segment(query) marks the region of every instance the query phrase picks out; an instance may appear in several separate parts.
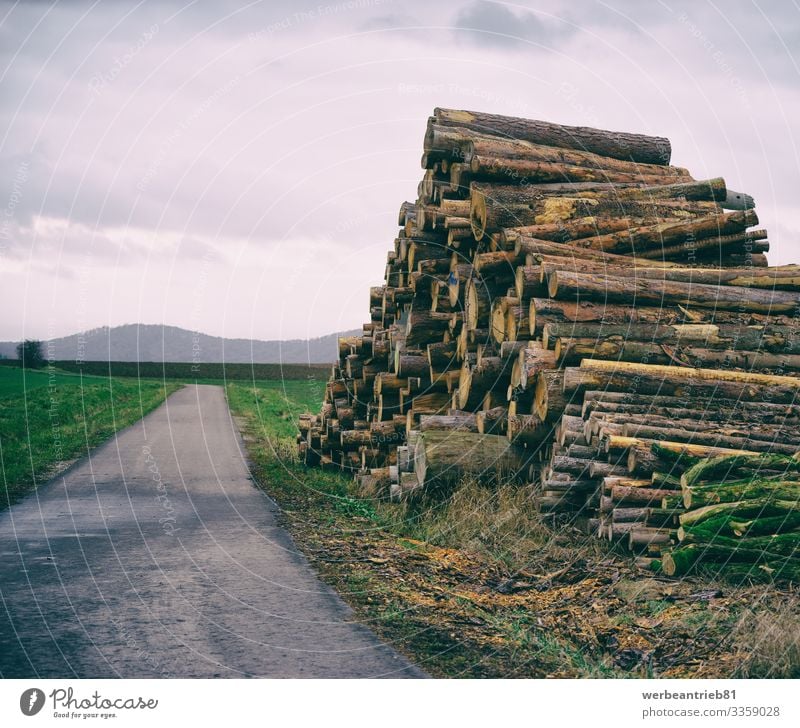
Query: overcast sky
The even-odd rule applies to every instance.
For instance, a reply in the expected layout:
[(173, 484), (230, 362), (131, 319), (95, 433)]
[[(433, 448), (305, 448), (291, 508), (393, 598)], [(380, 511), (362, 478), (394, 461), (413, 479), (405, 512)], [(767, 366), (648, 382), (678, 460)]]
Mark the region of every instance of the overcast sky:
[(219, 335), (264, 338), (303, 338), (358, 326), (368, 319), (368, 286), (380, 284), (401, 201), (415, 198), (425, 120), (435, 106), (449, 106), (667, 136), (672, 140), (674, 163), (688, 167), (696, 178), (723, 175), (731, 188), (755, 195), (761, 224), (769, 229), (773, 264), (800, 260), (800, 160), (796, 132), (800, 115), (800, 6), (795, 2), (640, 2), (636, 1), (495, 3), (482, 0), (313, 0), (266, 2), (90, 2), (0, 2), (0, 339), (47, 338), (99, 326), (135, 322), (172, 324)]

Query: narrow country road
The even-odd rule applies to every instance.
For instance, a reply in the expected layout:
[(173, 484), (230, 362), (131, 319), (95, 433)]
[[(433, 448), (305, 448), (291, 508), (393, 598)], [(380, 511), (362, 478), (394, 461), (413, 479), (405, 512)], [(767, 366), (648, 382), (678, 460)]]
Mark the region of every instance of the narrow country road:
[(4, 677), (91, 678), (114, 677), (424, 677), (421, 671), (355, 621), (351, 611), (328, 586), (322, 584), (276, 520), (276, 506), (250, 481), (240, 439), (230, 417), (221, 386), (189, 386), (170, 396), (166, 404), (0, 516), (0, 675)]

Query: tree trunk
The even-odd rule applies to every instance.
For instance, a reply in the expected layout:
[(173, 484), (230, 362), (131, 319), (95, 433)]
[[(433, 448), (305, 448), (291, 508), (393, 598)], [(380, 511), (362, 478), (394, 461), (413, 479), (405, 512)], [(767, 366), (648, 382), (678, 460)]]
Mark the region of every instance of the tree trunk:
[[(698, 215), (710, 215), (719, 211), (719, 207), (714, 203), (671, 200), (623, 200), (607, 198), (569, 197), (537, 197), (532, 191), (518, 187), (472, 183), (470, 190), (470, 219), (473, 235), (480, 241), (486, 233), (501, 229), (577, 220), (588, 217), (622, 216), (639, 218), (650, 217), (685, 217), (687, 213)], [(752, 211), (732, 213), (745, 216), (749, 219), (756, 219)]]
[[(473, 174), (491, 174), (503, 164), (544, 163), (567, 167), (579, 167), (591, 170), (602, 170), (626, 175), (631, 179), (622, 181), (641, 184), (644, 180), (653, 177), (656, 185), (668, 184), (673, 177), (683, 182), (692, 180), (687, 170), (660, 164), (644, 164), (602, 155), (576, 148), (571, 149), (540, 144), (522, 139), (489, 135), (462, 127), (432, 126), (431, 131), (432, 139), (448, 140), (457, 147), (457, 156)], [(513, 179), (526, 178), (520, 169)], [(443, 172), (449, 171), (454, 165), (449, 162), (441, 162), (449, 168)], [(531, 183), (533, 179), (523, 179), (520, 183)], [(563, 184), (564, 175), (555, 178)]]
[[(713, 264), (718, 264), (720, 255), (729, 256), (753, 254), (766, 252), (770, 249), (765, 229), (716, 236), (714, 234), (698, 239), (691, 238), (687, 241), (667, 246), (658, 246), (639, 252), (638, 257), (642, 260), (670, 260), (680, 265), (690, 265), (701, 263), (706, 260)], [(745, 260), (743, 264), (748, 265), (752, 264)], [(735, 264), (741, 266), (742, 262)]]
[(668, 529), (639, 526), (638, 524), (628, 533), (628, 548), (632, 551), (641, 550), (650, 547), (666, 548), (674, 543), (671, 531)]
[(440, 370), (454, 364), (456, 355), (456, 341), (450, 341), (448, 342), (435, 342), (427, 345), (427, 355), (428, 363), (431, 369)]
[[(428, 378), (430, 373), (430, 367), (426, 355), (405, 353), (398, 351), (396, 358), (396, 369), (397, 377), (406, 380), (410, 377)], [(383, 381), (381, 387), (386, 386)]]
[(532, 265), (530, 266), (520, 266), (516, 268), (514, 284), (517, 298), (521, 301), (526, 301), (536, 296), (547, 295), (547, 285), (543, 277), (542, 267), (539, 265)]
[(564, 372), (559, 370), (544, 370), (537, 375), (534, 401), (533, 414), (537, 415), (541, 420), (553, 423), (557, 421), (562, 415), (568, 400), (563, 391)]
[(773, 471), (788, 473), (800, 473), (800, 458), (774, 454), (758, 454), (754, 456), (722, 457), (714, 458), (698, 463), (686, 471), (681, 477), (681, 485), (685, 488), (717, 476), (722, 473), (727, 475), (739, 469), (758, 472)]
[(495, 251), (491, 252), (478, 253), (474, 256), (473, 261), (474, 270), (483, 278), (490, 278), (497, 277), (509, 279), (514, 276), (516, 268), (524, 259), (524, 255), (518, 255), (513, 251)]
[[(652, 168), (643, 168), (640, 174), (635, 171), (637, 165), (632, 165), (629, 171), (619, 171), (607, 168), (589, 166), (585, 164), (571, 164), (559, 161), (539, 161), (536, 157), (556, 155), (540, 155), (533, 151), (528, 158), (515, 158), (474, 154), (470, 162), (470, 179), (494, 181), (502, 183), (517, 183), (525, 185), (532, 183), (587, 182), (638, 183), (650, 185), (683, 181), (686, 177), (682, 169), (671, 167), (658, 167), (673, 174), (652, 174)], [(536, 148), (503, 149), (498, 144), (492, 148), (486, 148), (487, 153), (519, 152), (530, 151)], [(481, 146), (480, 142), (474, 142), (466, 148), (471, 150), (468, 155)]]
[(482, 329), (490, 327), (491, 309), (492, 300), (498, 295), (505, 291), (506, 287), (497, 285), (484, 279), (473, 277), (468, 281), (465, 302), (466, 326), (468, 330)]
[(754, 480), (745, 484), (729, 485), (722, 483), (718, 485), (687, 487), (683, 489), (683, 501), (686, 509), (698, 508), (717, 503), (732, 502), (760, 498), (769, 498), (788, 501), (797, 500), (800, 495), (800, 482), (775, 482)]
[(476, 419), (476, 415), (471, 413), (462, 413), (457, 415), (424, 415), (420, 417), (419, 431), (424, 432), (437, 430), (452, 431), (478, 432)]
[(510, 306), (519, 305), (519, 299), (514, 296), (503, 296), (495, 298), (491, 305), (490, 326), (492, 337), (498, 344), (506, 340), (506, 314)]
[(667, 246), (674, 244), (685, 244), (687, 240), (692, 242), (701, 239), (743, 233), (746, 229), (758, 223), (758, 218), (754, 210), (746, 210), (699, 217), (681, 222), (669, 222), (653, 225), (636, 227), (625, 230), (583, 239), (580, 245), (596, 250), (614, 253), (642, 252), (651, 249), (663, 250)]
[(434, 110), (435, 124), (447, 127), (453, 126), (479, 133), (568, 149), (583, 150), (608, 157), (647, 164), (668, 165), (671, 154), (669, 139), (638, 134), (621, 133), (583, 127), (574, 127), (533, 120), (502, 116), (487, 113), (438, 108)]
[(730, 514), (708, 519), (695, 526), (678, 528), (678, 539), (683, 541), (687, 532), (702, 534), (708, 540), (719, 535), (734, 539), (757, 536), (767, 536), (784, 533), (795, 532), (800, 528), (800, 510), (777, 516), (769, 516), (749, 518), (741, 518)]
[(611, 498), (614, 504), (618, 504), (648, 506), (652, 507), (655, 504), (660, 504), (662, 498), (674, 494), (674, 491), (652, 488), (633, 487), (623, 486), (612, 486), (611, 493)]
[(563, 335), (576, 340), (585, 339), (598, 341), (614, 337), (622, 337), (625, 342), (631, 341), (669, 344), (673, 346), (693, 346), (711, 349), (750, 350), (763, 350), (769, 352), (784, 352), (788, 354), (800, 354), (800, 339), (793, 328), (789, 326), (730, 324), (698, 324), (631, 322), (622, 323), (571, 322), (567, 323), (547, 323), (542, 328), (542, 339), (544, 344)]
[(433, 483), (454, 483), (466, 476), (474, 477), (484, 482), (500, 482), (506, 477), (526, 479), (528, 454), (522, 449), (515, 446), (504, 437), (493, 435), (484, 435), (455, 431), (422, 433), (416, 446), (414, 468), (419, 484), (425, 487)]
[(538, 342), (528, 342), (527, 348), (522, 349), (518, 357), (518, 366), (512, 374), (511, 381), (512, 387), (524, 390), (534, 387), (537, 375), (542, 371), (556, 369), (556, 361), (555, 352), (546, 349)]
[(552, 436), (552, 425), (543, 422), (535, 415), (516, 415), (508, 417), (507, 424), (507, 437), (513, 443), (525, 445), (529, 447), (538, 447), (548, 438)]
[(642, 279), (584, 274), (566, 270), (560, 270), (551, 274), (548, 281), (549, 295), (554, 298), (582, 300), (616, 301), (635, 305), (639, 303), (654, 305), (675, 304), (690, 308), (695, 307), (772, 314), (776, 313), (797, 314), (800, 309), (800, 294), (794, 292), (756, 289), (737, 286), (720, 286), (673, 281)]
[(625, 372), (639, 374), (645, 376), (660, 376), (666, 379), (670, 379), (712, 381), (716, 380), (773, 386), (777, 388), (785, 387), (793, 389), (800, 389), (800, 378), (767, 374), (697, 368), (693, 369), (677, 367), (596, 360), (584, 360), (580, 366), (581, 370), (606, 373), (614, 373)]
[(480, 434), (491, 434), (502, 435), (506, 434), (508, 417), (508, 409), (502, 406), (498, 406), (487, 410), (482, 410), (476, 414), (477, 429)]
[(574, 322), (604, 322), (610, 324), (623, 324), (635, 322), (666, 323), (682, 319), (679, 311), (656, 307), (633, 307), (624, 304), (598, 303), (587, 301), (576, 302), (551, 300), (539, 298), (531, 299), (529, 317), (535, 334), (540, 334), (546, 324), (561, 324), (568, 325)]

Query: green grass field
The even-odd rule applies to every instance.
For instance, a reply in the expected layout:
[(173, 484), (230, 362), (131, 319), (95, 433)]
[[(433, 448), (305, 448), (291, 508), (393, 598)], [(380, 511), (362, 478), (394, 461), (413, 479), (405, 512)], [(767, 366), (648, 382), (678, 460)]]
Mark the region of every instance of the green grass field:
[(46, 480), (61, 466), (83, 455), (121, 429), (135, 422), (159, 405), (168, 395), (180, 387), (180, 383), (76, 375), (48, 369), (33, 371), (4, 366), (0, 368), (0, 508), (6, 507)]
[[(0, 398), (16, 395), (20, 396), (26, 391), (31, 392), (36, 389), (48, 386), (51, 382), (59, 386), (80, 383), (80, 375), (57, 370), (51, 373), (44, 370), (24, 370), (18, 367), (2, 366), (0, 370)], [(106, 382), (108, 377), (93, 376), (84, 376), (83, 381), (87, 384)]]

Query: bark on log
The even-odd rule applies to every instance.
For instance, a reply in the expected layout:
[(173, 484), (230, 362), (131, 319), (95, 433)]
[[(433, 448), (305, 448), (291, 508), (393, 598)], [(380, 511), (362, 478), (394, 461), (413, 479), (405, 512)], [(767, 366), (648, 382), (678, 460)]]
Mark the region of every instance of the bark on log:
[(537, 376), (534, 400), (533, 414), (537, 415), (541, 420), (554, 423), (561, 417), (568, 401), (563, 389), (564, 377), (563, 371), (554, 370), (550, 371), (541, 371)]
[(514, 415), (507, 418), (507, 438), (513, 443), (525, 445), (530, 448), (542, 445), (548, 438), (552, 436), (552, 425), (543, 422), (535, 415)]
[(754, 210), (746, 210), (699, 217), (681, 222), (668, 222), (655, 225), (636, 227), (621, 231), (580, 240), (580, 246), (606, 252), (619, 253), (643, 252), (652, 249), (662, 251), (665, 247), (678, 243), (683, 245), (688, 240), (693, 242), (702, 239), (743, 233), (746, 228), (758, 224), (758, 218)]
[(721, 256), (751, 255), (751, 259), (735, 264), (753, 266), (752, 255), (758, 253), (768, 252), (769, 244), (766, 230), (761, 229), (717, 236), (713, 235), (699, 239), (694, 239), (667, 246), (659, 246), (639, 252), (637, 256), (641, 261), (650, 260), (657, 261), (670, 260), (680, 265), (692, 265), (709, 261), (714, 264), (718, 263)]
[(513, 277), (515, 273), (517, 264), (519, 265), (524, 256), (517, 255), (514, 251), (503, 251), (479, 253), (474, 256), (473, 261), (474, 271), (484, 278), (501, 277), (507, 278)]
[[(539, 252), (541, 250), (528, 249), (532, 245), (524, 241), (536, 240), (542, 243), (548, 242), (557, 245), (567, 245), (573, 241), (624, 230), (634, 225), (654, 224), (668, 221), (663, 218), (648, 217), (642, 218), (634, 218), (611, 216), (592, 216), (567, 221), (525, 226), (518, 226), (502, 229), (499, 234), (504, 249), (512, 249), (517, 253)], [(576, 255), (580, 255), (580, 250), (576, 245), (577, 250)]]
[(542, 329), (542, 341), (545, 346), (559, 337), (568, 337), (574, 339), (587, 339), (599, 341), (613, 337), (621, 337), (625, 342), (632, 341), (669, 344), (673, 346), (688, 345), (713, 349), (738, 350), (762, 350), (775, 353), (800, 354), (800, 338), (793, 327), (780, 325), (697, 324), (633, 322), (621, 323), (571, 322), (545, 324)]
[[(535, 198), (527, 188), (497, 186), (472, 183), (470, 187), (470, 220), (475, 240), (482, 240), (486, 233), (503, 229), (577, 220), (588, 217), (622, 216), (639, 218), (650, 217), (684, 217), (688, 214), (701, 215), (711, 215), (720, 211), (716, 203), (680, 201), (676, 200), (624, 200), (605, 198), (573, 197), (553, 197)], [(756, 219), (752, 210), (734, 215), (745, 215), (749, 219)]]
[[(563, 370), (565, 391), (569, 394), (590, 390), (604, 389), (621, 392), (635, 391), (643, 394), (664, 395), (683, 398), (686, 403), (697, 397), (710, 398), (716, 396), (721, 398), (753, 402), (764, 401), (766, 397), (774, 403), (791, 404), (798, 397), (798, 385), (790, 381), (784, 384), (771, 384), (759, 381), (730, 380), (721, 376), (737, 373), (717, 370), (684, 369), (680, 367), (664, 367), (672, 370), (689, 373), (704, 372), (701, 376), (690, 377), (674, 376), (655, 371), (642, 373), (621, 369), (614, 371), (591, 370), (578, 367), (568, 367)], [(627, 362), (610, 362), (621, 366), (631, 364)], [(712, 378), (710, 374), (720, 374), (719, 378)], [(792, 380), (792, 377), (783, 377), (782, 380)], [(600, 360), (583, 360), (595, 362)]]
[(596, 276), (564, 270), (551, 274), (548, 283), (550, 297), (572, 300), (592, 299), (602, 301), (622, 302), (632, 304), (673, 304), (691, 308), (695, 307), (770, 314), (779, 313), (798, 315), (800, 311), (800, 295), (794, 292), (756, 289), (737, 286), (717, 286), (674, 281), (641, 279), (607, 276)]
[[(535, 172), (526, 175), (526, 166), (537, 163), (554, 165), (566, 169), (577, 167), (620, 175), (619, 180), (612, 177), (606, 180), (601, 178), (588, 180), (575, 179), (574, 182), (615, 182), (643, 183), (653, 177), (651, 185), (660, 185), (692, 181), (687, 169), (658, 164), (644, 164), (597, 154), (580, 149), (557, 148), (519, 139), (494, 137), (481, 135), (474, 138), (462, 146), (461, 150), (473, 175), (491, 175), (499, 173), (502, 178), (521, 179), (521, 184), (537, 182)], [(556, 183), (564, 183), (571, 176), (567, 173), (555, 178)], [(509, 165), (506, 176), (502, 175), (504, 165)]]
[(718, 477), (721, 473), (728, 474), (742, 468), (758, 472), (773, 470), (786, 473), (800, 473), (800, 457), (791, 457), (769, 454), (760, 454), (755, 456), (731, 457), (717, 457), (698, 463), (682, 474), (680, 483), (683, 488), (690, 487), (706, 479)]
[(536, 342), (528, 342), (528, 346), (520, 351), (518, 359), (517, 377), (512, 371), (512, 386), (524, 390), (534, 386), (539, 373), (548, 369), (554, 370), (556, 366), (556, 359), (555, 352), (546, 349), (540, 344)]
[(505, 138), (518, 139), (544, 145), (569, 149), (583, 150), (604, 156), (641, 163), (667, 165), (671, 155), (671, 145), (667, 138), (614, 132), (584, 127), (566, 126), (540, 121), (484, 113), (441, 108), (433, 111), (436, 123), (443, 126), (454, 126), (480, 133)]
[(547, 295), (547, 284), (543, 275), (543, 269), (539, 264), (528, 266), (520, 266), (516, 268), (514, 280), (515, 291), (518, 299), (522, 302), (538, 296)]
[(522, 340), (528, 340), (532, 334), (529, 316), (530, 304), (520, 306), (511, 306), (507, 309), (505, 319), (505, 338), (511, 341)]
[(454, 483), (467, 475), (484, 482), (500, 482), (505, 478), (526, 478), (529, 456), (524, 449), (515, 446), (504, 437), (493, 435), (483, 435), (457, 431), (453, 432), (431, 432), (421, 433), (415, 451), (414, 471), (421, 486), (426, 487), (434, 483)]
[[(398, 378), (407, 380), (410, 377), (428, 378), (430, 369), (426, 355), (418, 354), (405, 353), (398, 350), (395, 358), (396, 366), (395, 370)], [(382, 387), (386, 385), (386, 379), (381, 384)]]
[(758, 498), (769, 498), (788, 501), (793, 500), (797, 501), (800, 496), (800, 482), (765, 480), (755, 480), (741, 484), (730, 484), (722, 483), (709, 486), (691, 486), (683, 489), (683, 502), (686, 509), (697, 508), (717, 503), (734, 502)]
[(644, 376), (659, 375), (666, 378), (709, 380), (717, 380), (767, 385), (782, 387), (796, 388), (800, 387), (800, 378), (787, 376), (707, 369), (698, 369), (688, 370), (680, 367), (676, 367), (618, 362), (609, 362), (598, 360), (584, 360), (580, 366), (581, 370), (600, 372), (618, 372), (623, 371), (640, 374)]
[(466, 326), (468, 330), (489, 329), (491, 314), (491, 305), (494, 298), (506, 291), (507, 286), (498, 284), (491, 280), (472, 277), (467, 284), (465, 302)]
[(587, 301), (576, 302), (572, 301), (561, 301), (536, 298), (531, 299), (529, 317), (534, 334), (541, 334), (546, 323), (567, 324), (574, 322), (603, 322), (611, 324), (622, 324), (630, 322), (668, 323), (682, 319), (680, 310), (661, 307), (633, 307), (623, 304), (606, 304)]
[[(555, 161), (539, 161), (536, 157), (545, 155), (532, 154), (530, 158), (519, 158), (492, 156), (473, 153), (480, 145), (474, 142), (465, 146), (467, 153), (471, 158), (469, 167), (471, 180), (492, 181), (524, 185), (533, 183), (584, 182), (617, 183), (640, 183), (644, 185), (657, 185), (661, 183), (682, 182), (686, 177), (685, 170), (672, 167), (660, 167), (672, 174), (652, 174), (650, 168), (643, 168), (640, 174), (632, 169), (628, 171), (618, 171), (613, 169)], [(486, 151), (491, 154), (516, 151), (510, 148), (501, 148), (499, 144), (490, 149), (487, 144)], [(460, 175), (459, 183), (463, 184), (463, 176)], [(519, 148), (519, 152), (530, 151)], [(451, 176), (451, 187), (454, 180)]]
[(625, 339), (619, 336), (598, 339), (586, 338), (558, 338), (553, 346), (559, 365), (575, 365), (585, 358), (602, 359), (629, 362), (647, 362), (654, 365), (680, 364), (687, 366), (719, 367), (757, 371), (772, 370), (776, 373), (800, 370), (800, 355), (754, 351), (731, 351), (724, 348), (720, 349), (678, 344), (669, 342), (655, 343)]
[(476, 419), (476, 415), (471, 413), (463, 413), (456, 415), (424, 415), (420, 417), (419, 431), (426, 432), (435, 430), (452, 431), (478, 432)]
[(519, 305), (519, 298), (512, 296), (502, 296), (495, 299), (491, 304), (490, 323), (490, 327), (492, 338), (499, 344), (506, 340), (506, 315), (509, 307)]
[(502, 435), (506, 434), (508, 415), (508, 407), (499, 406), (487, 410), (483, 410), (475, 414), (479, 434), (491, 434)]
[(440, 370), (453, 365), (456, 360), (456, 352), (457, 346), (455, 341), (447, 342), (435, 342), (427, 345), (427, 355), (428, 363), (431, 369)]

